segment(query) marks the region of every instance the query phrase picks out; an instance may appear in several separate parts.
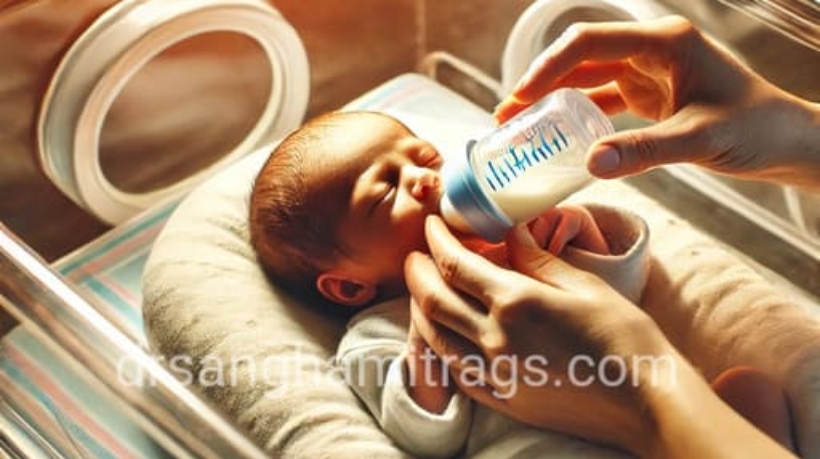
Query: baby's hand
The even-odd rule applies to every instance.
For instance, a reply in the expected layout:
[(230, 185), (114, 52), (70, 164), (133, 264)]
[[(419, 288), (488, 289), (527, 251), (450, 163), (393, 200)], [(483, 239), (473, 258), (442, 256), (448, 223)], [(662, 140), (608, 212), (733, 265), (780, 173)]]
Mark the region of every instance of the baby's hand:
[(563, 250), (565, 246), (570, 245), (599, 254), (607, 255), (611, 253), (604, 237), (593, 217), (586, 208), (574, 205), (565, 205), (558, 207), (554, 207), (533, 221), (530, 225), (530, 230), (536, 242), (553, 254), (557, 255)]
[(422, 408), (431, 413), (439, 414), (445, 411), (453, 394), (453, 384), (449, 379), (449, 375), (441, 360), (432, 350), (418, 333), (411, 322), (408, 339), (407, 367), (408, 373), (407, 390), (410, 397)]

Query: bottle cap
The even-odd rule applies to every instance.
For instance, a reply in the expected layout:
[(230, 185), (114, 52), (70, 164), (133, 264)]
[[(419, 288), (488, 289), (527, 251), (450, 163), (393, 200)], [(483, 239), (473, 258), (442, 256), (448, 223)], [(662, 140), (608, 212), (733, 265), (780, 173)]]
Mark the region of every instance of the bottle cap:
[(467, 154), (454, 156), (446, 162), (442, 170), (445, 193), (440, 202), (440, 210), (443, 218), (458, 230), (475, 233), (489, 242), (500, 242), (513, 224), (489, 198), (479, 183), (471, 166), (470, 158), (475, 140), (467, 143)]

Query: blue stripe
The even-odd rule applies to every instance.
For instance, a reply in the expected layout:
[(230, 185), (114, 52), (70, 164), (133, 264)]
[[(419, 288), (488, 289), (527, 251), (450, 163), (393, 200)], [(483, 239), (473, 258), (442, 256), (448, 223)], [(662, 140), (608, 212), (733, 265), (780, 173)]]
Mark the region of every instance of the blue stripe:
[[(134, 422), (130, 416), (119, 407), (109, 392), (100, 390), (88, 383), (86, 370), (80, 370), (64, 361), (62, 356), (47, 346), (28, 330), (18, 327), (3, 339), (4, 347), (17, 351), (24, 360), (63, 391), (67, 399), (84, 413), (102, 431), (111, 436), (118, 446), (133, 456), (149, 459), (165, 458), (170, 456), (153, 439)], [(4, 371), (20, 382), (19, 386), (42, 403), (68, 431), (76, 439), (80, 440), (94, 452), (94, 457), (105, 458), (115, 457), (105, 448), (103, 443), (86, 433), (83, 428), (85, 424), (74, 421), (73, 412), (66, 409), (50, 398), (50, 394), (35, 385), (36, 381), (32, 377), (15, 366), (13, 361), (6, 358), (0, 360), (0, 371)]]
[(126, 225), (128, 229), (121, 234), (110, 233), (111, 239), (103, 241), (93, 242), (87, 246), (87, 250), (84, 250), (66, 259), (61, 260), (55, 264), (55, 268), (63, 275), (68, 275), (73, 271), (77, 269), (91, 260), (100, 256), (115, 247), (149, 229), (167, 220), (170, 215), (180, 202), (175, 201), (159, 209), (155, 212), (145, 216), (144, 220), (134, 222), (134, 226)]
[(142, 330), (143, 322), (141, 312), (136, 309), (140, 305), (133, 305), (114, 291), (109, 288), (106, 284), (95, 278), (89, 277), (83, 282), (92, 294), (100, 298), (130, 325), (134, 327), (142, 334)]
[[(93, 437), (87, 434), (83, 428), (75, 423), (58, 408), (48, 394), (44, 392), (33, 381), (29, 379), (28, 375), (15, 366), (6, 364), (2, 365), (4, 371), (27, 393), (31, 396), (61, 425), (64, 430), (56, 433), (52, 432), (45, 426), (37, 424), (27, 411), (17, 407), (18, 411), (30, 425), (35, 426), (40, 434), (47, 438), (53, 447), (56, 443), (53, 439), (59, 435), (70, 435), (73, 442), (80, 442), (83, 448), (77, 448), (93, 453), (95, 457), (117, 459)], [(73, 455), (74, 451), (62, 451), (69, 456)], [(12, 399), (10, 403), (15, 404)]]

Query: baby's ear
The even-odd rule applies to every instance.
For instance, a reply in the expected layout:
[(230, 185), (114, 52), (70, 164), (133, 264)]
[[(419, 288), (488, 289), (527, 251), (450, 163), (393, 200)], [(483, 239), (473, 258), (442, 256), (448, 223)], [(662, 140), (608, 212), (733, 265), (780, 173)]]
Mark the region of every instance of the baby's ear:
[(376, 286), (372, 284), (351, 279), (345, 276), (334, 273), (327, 272), (319, 275), (316, 281), (316, 286), (318, 290), (324, 297), (333, 302), (348, 306), (362, 306), (370, 302), (376, 297), (377, 291)]

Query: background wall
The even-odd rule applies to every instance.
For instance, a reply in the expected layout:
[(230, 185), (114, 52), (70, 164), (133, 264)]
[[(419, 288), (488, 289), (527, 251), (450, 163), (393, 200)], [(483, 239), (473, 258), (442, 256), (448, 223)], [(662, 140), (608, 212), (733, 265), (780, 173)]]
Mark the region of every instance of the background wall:
[(447, 51), (471, 63), (495, 78), (500, 77), (500, 58), (507, 36), (515, 21), (532, 0), (332, 0), (311, 0), (309, 8), (303, 0), (273, 0), (274, 4), (299, 32), (307, 49), (313, 73), (311, 77), (312, 92), (308, 111), (310, 116), (337, 107), (378, 84), (400, 73), (417, 70), (424, 57), (432, 51)]

